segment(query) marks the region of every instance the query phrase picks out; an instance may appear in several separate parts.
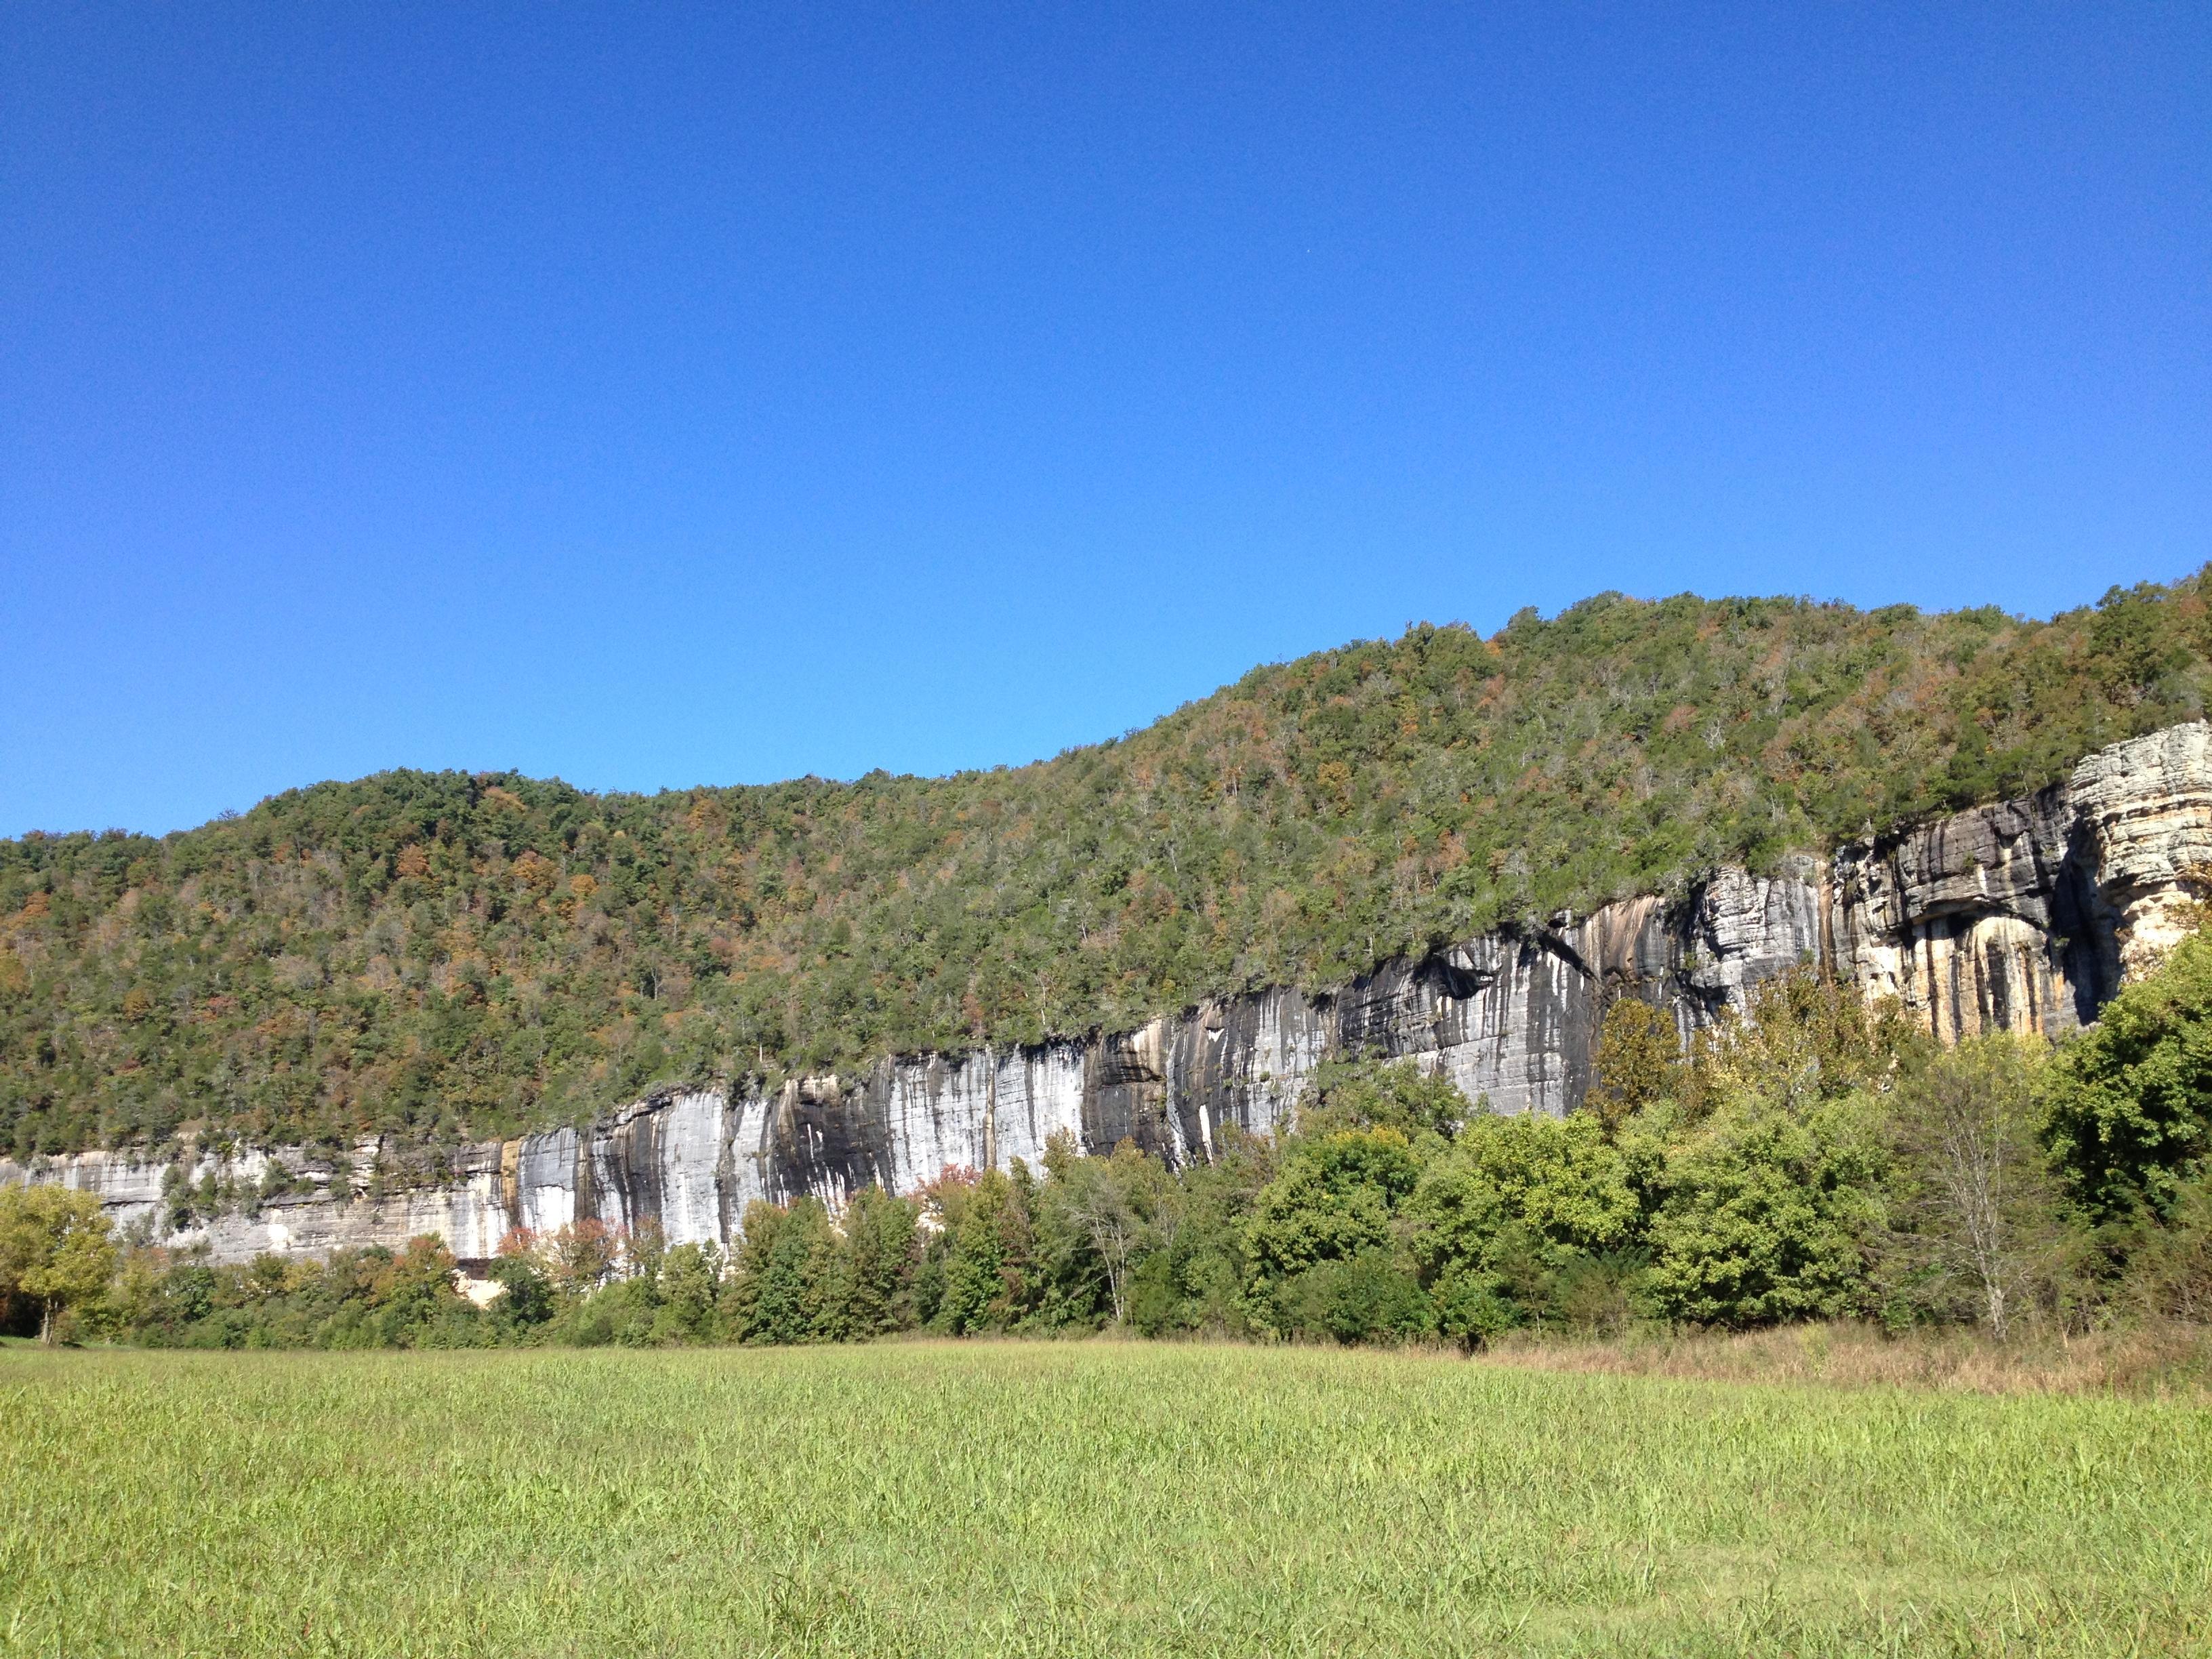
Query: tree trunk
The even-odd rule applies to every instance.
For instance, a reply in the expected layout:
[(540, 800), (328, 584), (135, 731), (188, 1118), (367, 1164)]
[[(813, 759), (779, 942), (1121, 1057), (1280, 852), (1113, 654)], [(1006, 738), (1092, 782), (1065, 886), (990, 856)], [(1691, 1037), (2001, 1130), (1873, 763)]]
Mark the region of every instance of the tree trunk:
[(54, 1302), (52, 1297), (40, 1298), (41, 1321), (40, 1340), (41, 1346), (52, 1346), (53, 1336), (53, 1326)]

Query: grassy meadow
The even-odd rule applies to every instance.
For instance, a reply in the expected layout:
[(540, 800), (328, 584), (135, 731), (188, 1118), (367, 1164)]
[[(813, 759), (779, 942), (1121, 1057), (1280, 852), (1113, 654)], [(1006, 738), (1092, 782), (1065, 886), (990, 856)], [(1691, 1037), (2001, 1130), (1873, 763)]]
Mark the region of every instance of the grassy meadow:
[(1733, 1384), (1540, 1371), (1369, 1352), (1086, 1343), (913, 1344), (753, 1351), (318, 1354), (0, 1351), (0, 1650), (10, 1655), (1313, 1654), (2161, 1654), (2212, 1649), (2212, 1411), (2166, 1401)]

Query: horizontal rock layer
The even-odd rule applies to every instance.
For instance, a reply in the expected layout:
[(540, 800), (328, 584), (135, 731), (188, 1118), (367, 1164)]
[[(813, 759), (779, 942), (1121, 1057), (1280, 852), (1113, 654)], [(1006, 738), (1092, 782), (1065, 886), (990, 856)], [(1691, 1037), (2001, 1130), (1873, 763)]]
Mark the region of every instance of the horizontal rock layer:
[[(482, 1261), (514, 1227), (546, 1233), (580, 1220), (659, 1228), (670, 1243), (733, 1239), (748, 1202), (816, 1194), (834, 1204), (868, 1183), (910, 1193), (951, 1167), (1034, 1166), (1057, 1131), (1099, 1152), (1127, 1138), (1177, 1164), (1209, 1157), (1228, 1127), (1261, 1134), (1285, 1121), (1314, 1067), (1332, 1053), (1413, 1057), (1494, 1110), (1565, 1113), (1582, 1099), (1603, 1007), (1624, 994), (1669, 1007), (1685, 1034), (1742, 1005), (1753, 987), (1804, 961), (1820, 961), (1877, 996), (1891, 996), (1947, 1039), (1994, 1028), (2059, 1034), (2075, 1028), (2185, 928), (2199, 872), (2212, 864), (2212, 727), (2192, 722), (2098, 752), (2051, 788), (1816, 859), (1797, 856), (1771, 877), (1725, 867), (1678, 902), (1638, 897), (1550, 925), (1493, 933), (1322, 993), (1277, 989), (1221, 999), (1134, 1030), (1023, 1047), (886, 1059), (863, 1077), (799, 1079), (769, 1095), (671, 1090), (592, 1124), (434, 1157), (369, 1141), (342, 1169), (284, 1148), (218, 1158), (113, 1151), (21, 1166), (0, 1159), (0, 1181), (55, 1180), (97, 1192), (119, 1224), (173, 1243), (204, 1243), (219, 1261), (440, 1236), (465, 1261)], [(177, 1189), (213, 1176), (226, 1194), (179, 1227)]]

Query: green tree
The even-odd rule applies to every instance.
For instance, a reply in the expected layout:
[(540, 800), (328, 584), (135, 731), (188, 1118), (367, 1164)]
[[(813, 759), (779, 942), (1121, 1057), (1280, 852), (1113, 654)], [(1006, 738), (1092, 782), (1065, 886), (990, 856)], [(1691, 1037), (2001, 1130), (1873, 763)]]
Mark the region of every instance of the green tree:
[(1716, 1113), (1669, 1156), (1661, 1186), (1662, 1199), (1650, 1224), (1652, 1293), (1662, 1312), (1696, 1323), (1737, 1328), (1796, 1319), (1838, 1317), (1866, 1311), (1871, 1301), (1868, 1272), (1876, 1233), (1883, 1220), (1882, 1188), (1887, 1167), (1876, 1108), (1867, 1096), (1816, 1102), (1799, 1113), (1755, 1103)]
[(2182, 942), (2154, 974), (2123, 989), (2102, 1011), (2096, 1024), (2062, 1052), (2056, 1068), (2047, 1135), (2050, 1149), (2080, 1199), (2101, 1219), (2125, 1221), (2146, 1208), (2155, 1216), (2170, 1212), (2184, 1186), (2212, 1152), (2212, 936), (2200, 932)]
[(426, 1236), (410, 1239), (403, 1252), (391, 1258), (373, 1288), (372, 1296), (382, 1341), (393, 1346), (451, 1346), (462, 1335), (454, 1327), (477, 1323), (477, 1310), (460, 1296), (456, 1286), (457, 1263), (440, 1238)]
[(531, 1253), (502, 1251), (488, 1267), (488, 1278), (502, 1286), (502, 1293), (491, 1306), (495, 1318), (513, 1329), (529, 1329), (544, 1324), (555, 1312), (554, 1286), (541, 1265)]
[(40, 1308), (41, 1342), (51, 1344), (56, 1337), (58, 1316), (94, 1301), (106, 1289), (114, 1274), (118, 1254), (97, 1197), (89, 1194), (45, 1184), (0, 1188), (0, 1292), (21, 1293)]
[(719, 1297), (724, 1276), (723, 1255), (718, 1244), (709, 1241), (688, 1243), (667, 1250), (660, 1261), (657, 1281), (660, 1311), (655, 1324), (656, 1335), (662, 1340), (704, 1341), (716, 1334)]
[(917, 1215), (915, 1204), (872, 1185), (852, 1195), (841, 1220), (845, 1251), (849, 1261), (848, 1321), (852, 1335), (865, 1338), (906, 1328), (913, 1321), (912, 1285), (917, 1247)]
[(2212, 1171), (2201, 1170), (2177, 1185), (2163, 1217), (2139, 1216), (2130, 1228), (2125, 1241), (2127, 1267), (2122, 1297), (2142, 1315), (2212, 1327)]
[(1317, 1307), (1338, 1307), (1346, 1285), (1379, 1282), (1373, 1261), (1355, 1274), (1324, 1273), (1316, 1291), (1291, 1289), (1302, 1277), (1322, 1264), (1343, 1264), (1364, 1257), (1391, 1258), (1399, 1244), (1396, 1213), (1418, 1182), (1421, 1164), (1406, 1134), (1396, 1127), (1341, 1130), (1293, 1143), (1274, 1178), (1256, 1194), (1243, 1231), (1252, 1277), (1252, 1297), (1259, 1317), (1279, 1330), (1299, 1328)]
[[(943, 1286), (933, 1323), (954, 1335), (1009, 1328), (1024, 1312), (1030, 1286), (1025, 1271), (1030, 1237), (1027, 1182), (994, 1169), (972, 1176), (949, 1175), (933, 1186), (928, 1197), (940, 1220)], [(1026, 1174), (1018, 1160), (1017, 1172)]]
[(843, 1310), (836, 1284), (836, 1243), (824, 1206), (809, 1195), (782, 1207), (761, 1200), (748, 1206), (743, 1219), (743, 1238), (732, 1289), (736, 1331), (740, 1339), (750, 1343), (788, 1344), (826, 1340), (842, 1334)]
[(1630, 1272), (1629, 1254), (1638, 1249), (1660, 1155), (1648, 1136), (1617, 1142), (1594, 1114), (1559, 1119), (1534, 1115), (1487, 1117), (1470, 1122), (1449, 1150), (1428, 1162), (1405, 1208), (1410, 1249), (1449, 1335), (1490, 1336), (1511, 1325), (1565, 1319), (1602, 1323), (1618, 1313), (1592, 1301), (1606, 1274)]
[(1057, 1303), (1046, 1313), (1047, 1323), (1091, 1319), (1098, 1285), (1103, 1285), (1108, 1315), (1116, 1325), (1127, 1321), (1130, 1278), (1137, 1260), (1158, 1246), (1164, 1231), (1172, 1224), (1174, 1181), (1164, 1165), (1125, 1139), (1107, 1158), (1082, 1157), (1076, 1152), (1073, 1138), (1063, 1132), (1049, 1141), (1045, 1157), (1048, 1178), (1035, 1200), (1039, 1273), (1052, 1287)]
[(1285, 1142), (1273, 1137), (1249, 1137), (1231, 1129), (1218, 1139), (1215, 1159), (1177, 1172), (1170, 1211), (1160, 1217), (1161, 1240), (1134, 1266), (1128, 1286), (1130, 1323), (1143, 1335), (1159, 1336), (1176, 1331), (1202, 1331), (1224, 1336), (1246, 1336), (1264, 1327), (1249, 1292), (1255, 1280), (1245, 1227), (1261, 1192), (1273, 1180), (1286, 1156)]
[(1636, 1110), (1674, 1097), (1680, 1092), (1683, 1079), (1682, 1044), (1672, 1012), (1632, 996), (1621, 996), (1612, 1003), (1603, 1017), (1593, 1061), (1593, 1076), (1583, 1103), (1604, 1125), (1608, 1133), (1615, 1133)]
[(1437, 1328), (1437, 1314), (1430, 1299), (1391, 1250), (1379, 1248), (1364, 1250), (1347, 1259), (1321, 1261), (1285, 1282), (1279, 1293), (1279, 1318), (1285, 1331), (1310, 1337), (1327, 1337), (1341, 1343), (1396, 1341), (1428, 1335)]

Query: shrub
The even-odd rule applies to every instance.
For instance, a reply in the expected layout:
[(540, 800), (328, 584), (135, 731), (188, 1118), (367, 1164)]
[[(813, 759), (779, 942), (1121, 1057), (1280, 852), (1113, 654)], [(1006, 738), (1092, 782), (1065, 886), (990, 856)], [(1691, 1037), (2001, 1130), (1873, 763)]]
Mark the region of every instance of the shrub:
[(1278, 1291), (1279, 1328), (1291, 1334), (1346, 1343), (1402, 1340), (1432, 1334), (1437, 1327), (1436, 1309), (1413, 1275), (1399, 1266), (1388, 1250), (1365, 1249), (1347, 1259), (1322, 1261), (1284, 1282)]

